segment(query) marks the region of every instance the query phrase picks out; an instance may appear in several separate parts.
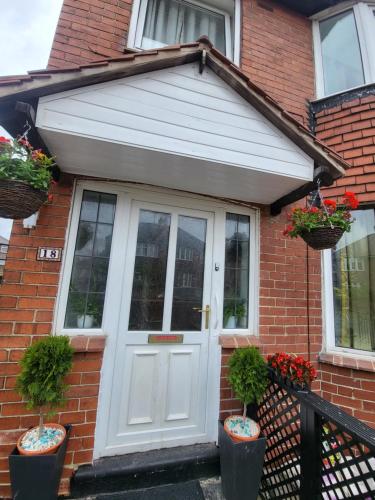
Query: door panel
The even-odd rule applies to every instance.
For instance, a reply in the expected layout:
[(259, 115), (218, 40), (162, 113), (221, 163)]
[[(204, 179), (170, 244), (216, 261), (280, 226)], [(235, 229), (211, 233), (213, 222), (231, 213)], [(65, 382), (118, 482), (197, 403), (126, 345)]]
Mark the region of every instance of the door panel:
[(149, 351), (136, 349), (129, 347), (127, 354), (127, 362), (132, 370), (130, 371), (129, 392), (125, 395), (129, 403), (127, 410), (123, 413), (128, 415), (127, 423), (129, 425), (152, 423), (155, 419), (154, 397), (157, 387), (158, 361), (159, 353), (154, 350)]
[(210, 303), (213, 241), (213, 213), (148, 204), (133, 203), (126, 264), (124, 296), (117, 345), (106, 448), (103, 455), (198, 443), (207, 441), (207, 399), (209, 321), (201, 311)]

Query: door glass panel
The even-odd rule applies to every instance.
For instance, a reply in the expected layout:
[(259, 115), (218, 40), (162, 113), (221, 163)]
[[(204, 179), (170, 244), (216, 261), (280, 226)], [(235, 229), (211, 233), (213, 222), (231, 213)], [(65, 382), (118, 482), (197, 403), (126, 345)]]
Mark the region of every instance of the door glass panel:
[(145, 210), (141, 210), (139, 221), (132, 292), (129, 325), (129, 330), (158, 331), (162, 330), (166, 274), (168, 253), (169, 237), (171, 218), (170, 214)]
[(171, 328), (174, 331), (200, 331), (202, 323), (201, 313), (192, 309), (195, 308), (202, 308), (204, 273), (206, 242), (207, 220), (184, 216), (179, 216), (178, 221), (178, 227), (174, 281)]
[(250, 231), (250, 217), (243, 215), (228, 213), (226, 219), (226, 236), (225, 259), (224, 305), (223, 318), (223, 326), (228, 329), (239, 328), (248, 328), (248, 322), (249, 282), (249, 253)]

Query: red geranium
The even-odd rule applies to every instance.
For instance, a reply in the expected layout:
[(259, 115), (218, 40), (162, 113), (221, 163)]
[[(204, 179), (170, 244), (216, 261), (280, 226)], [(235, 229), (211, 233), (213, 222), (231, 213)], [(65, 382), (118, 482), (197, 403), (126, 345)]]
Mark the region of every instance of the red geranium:
[(270, 355), (267, 356), (268, 365), (281, 377), (290, 379), (293, 382), (303, 386), (308, 385), (318, 376), (310, 361), (305, 360), (302, 356), (291, 355), (283, 352)]
[(0, 136), (0, 143), (10, 143), (10, 140), (7, 138), (3, 136)]
[(324, 200), (322, 207), (312, 206), (308, 208), (294, 207), (288, 217), (291, 224), (286, 227), (283, 234), (295, 238), (307, 232), (310, 232), (323, 227), (336, 228), (340, 228), (344, 231), (350, 231), (351, 225), (354, 221), (352, 217), (351, 210), (358, 208), (359, 202), (354, 193), (346, 191), (343, 197), (341, 205), (338, 205), (336, 201), (331, 199)]
[(348, 208), (354, 209), (358, 208), (359, 202), (354, 193), (349, 191), (347, 191), (344, 193), (343, 202)]

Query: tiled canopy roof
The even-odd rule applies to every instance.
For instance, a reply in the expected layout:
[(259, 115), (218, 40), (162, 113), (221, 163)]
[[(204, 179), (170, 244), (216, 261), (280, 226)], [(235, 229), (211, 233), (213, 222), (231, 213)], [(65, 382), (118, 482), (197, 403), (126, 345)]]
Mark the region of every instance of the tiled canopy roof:
[(322, 165), (328, 167), (334, 179), (342, 176), (349, 164), (345, 161), (330, 148), (315, 137), (309, 130), (284, 109), (270, 96), (248, 78), (243, 72), (221, 53), (213, 47), (207, 37), (201, 37), (197, 42), (186, 44), (170, 46), (154, 50), (127, 53), (123, 56), (99, 60), (89, 64), (60, 69), (50, 69), (31, 71), (26, 75), (21, 75), (0, 77), (0, 118), (2, 108), (8, 107), (8, 117), (10, 106), (14, 106), (18, 100), (30, 102), (39, 97), (129, 76), (179, 65), (190, 62), (199, 61), (205, 64), (226, 82), (311, 157), (316, 160), (317, 165)]

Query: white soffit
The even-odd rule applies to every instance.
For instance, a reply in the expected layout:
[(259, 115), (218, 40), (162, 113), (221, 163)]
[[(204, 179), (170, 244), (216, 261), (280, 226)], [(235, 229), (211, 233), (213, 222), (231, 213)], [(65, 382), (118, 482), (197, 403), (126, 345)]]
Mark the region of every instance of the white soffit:
[[(55, 155), (62, 170), (73, 173), (136, 181), (230, 197), (268, 204), (313, 178), (313, 160), (208, 68), (199, 74), (197, 62), (82, 88), (41, 98), (37, 114), (37, 126), (51, 152)], [(246, 185), (235, 186), (239, 182)]]

